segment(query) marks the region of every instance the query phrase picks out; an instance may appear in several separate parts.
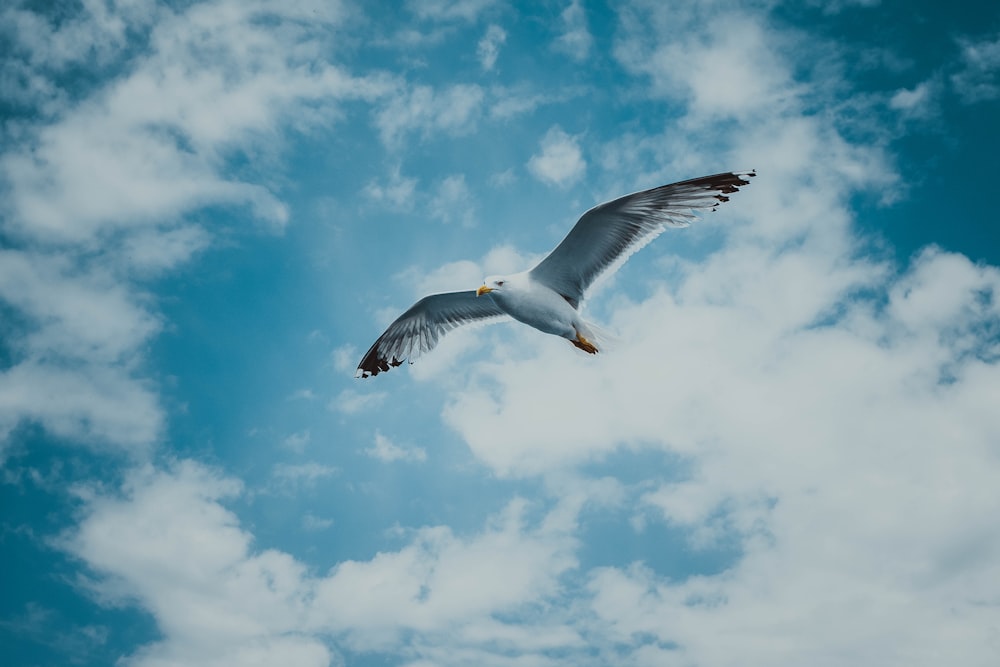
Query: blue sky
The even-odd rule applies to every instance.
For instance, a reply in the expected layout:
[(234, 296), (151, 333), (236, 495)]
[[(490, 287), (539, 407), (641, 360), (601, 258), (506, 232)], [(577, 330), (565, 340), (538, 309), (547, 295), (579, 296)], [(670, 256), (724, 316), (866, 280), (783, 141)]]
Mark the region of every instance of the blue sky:
[[(6, 665), (720, 665), (994, 665), (1000, 650), (1000, 415), (1000, 248), (993, 170), (1000, 143), (1000, 13), (994, 3), (788, 2), (500, 2), (488, 0), (430, 0), (399, 3), (88, 0), (56, 4), (16, 2), (0, 11), (2, 144), (0, 171), (0, 652)], [(553, 337), (510, 324), (458, 331), (416, 363), (364, 381), (352, 378), (360, 355), (395, 316), (427, 292), (475, 288), (487, 274), (521, 270), (553, 248), (586, 208), (626, 192), (720, 171), (754, 168), (760, 175), (728, 204), (688, 229), (669, 231), (634, 257), (587, 301), (587, 312), (620, 338), (612, 351), (592, 359)]]

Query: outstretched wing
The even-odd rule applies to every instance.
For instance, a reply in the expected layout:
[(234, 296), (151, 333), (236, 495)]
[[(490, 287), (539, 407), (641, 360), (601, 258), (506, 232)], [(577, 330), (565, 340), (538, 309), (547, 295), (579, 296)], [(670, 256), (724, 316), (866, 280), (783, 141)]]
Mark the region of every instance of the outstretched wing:
[(749, 184), (748, 177), (756, 176), (754, 172), (727, 172), (666, 185), (632, 194), (594, 207), (583, 215), (563, 241), (530, 272), (533, 279), (553, 288), (577, 308), (587, 289), (598, 276), (611, 268), (615, 268), (668, 227), (687, 227), (696, 217), (693, 211), (701, 209), (714, 209), (742, 186)]
[(477, 297), (475, 290), (430, 295), (421, 299), (392, 323), (376, 341), (361, 360), (355, 376), (365, 378), (399, 365), (405, 360), (411, 360), (435, 347), (441, 336), (460, 325), (505, 316), (492, 299)]

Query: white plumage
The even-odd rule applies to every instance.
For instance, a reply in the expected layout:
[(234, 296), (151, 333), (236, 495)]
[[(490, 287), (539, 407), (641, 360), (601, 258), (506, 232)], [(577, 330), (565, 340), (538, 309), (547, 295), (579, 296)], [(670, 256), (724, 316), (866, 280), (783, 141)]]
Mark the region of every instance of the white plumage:
[(592, 208), (583, 215), (562, 242), (534, 268), (517, 274), (489, 277), (479, 289), (430, 295), (420, 300), (393, 322), (375, 342), (359, 364), (356, 377), (369, 377), (413, 359), (434, 347), (442, 335), (456, 327), (470, 322), (494, 320), (509, 316), (544, 332), (565, 338), (579, 348), (591, 354), (599, 351), (594, 342), (594, 330), (580, 317), (579, 308), (587, 289), (598, 276), (619, 266), (632, 254), (669, 227), (686, 227), (695, 218), (694, 211), (715, 208), (740, 186), (747, 185), (754, 172), (727, 172), (662, 186), (628, 195)]

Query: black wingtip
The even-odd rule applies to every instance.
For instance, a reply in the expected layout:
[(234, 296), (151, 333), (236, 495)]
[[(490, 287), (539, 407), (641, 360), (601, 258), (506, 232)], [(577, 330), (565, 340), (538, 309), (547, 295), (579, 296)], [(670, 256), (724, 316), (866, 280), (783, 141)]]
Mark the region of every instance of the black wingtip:
[(396, 358), (395, 356), (390, 359), (383, 358), (378, 354), (377, 343), (364, 357), (359, 365), (355, 374), (355, 379), (366, 379), (377, 375), (381, 372), (385, 372), (402, 364), (402, 360)]

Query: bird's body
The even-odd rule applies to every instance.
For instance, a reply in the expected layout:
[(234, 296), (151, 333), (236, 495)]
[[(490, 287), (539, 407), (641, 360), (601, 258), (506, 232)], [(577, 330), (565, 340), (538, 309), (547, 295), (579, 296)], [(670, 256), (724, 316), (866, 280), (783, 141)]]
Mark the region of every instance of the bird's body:
[[(561, 296), (550, 288), (533, 280), (527, 271), (504, 278), (502, 289), (492, 288), (488, 294), (490, 298), (506, 313), (514, 319), (546, 333), (563, 337), (572, 337), (574, 327), (579, 319), (579, 313)], [(485, 284), (490, 284), (488, 278)]]
[(565, 338), (581, 350), (593, 354), (599, 351), (594, 342), (594, 329), (584, 321), (579, 311), (586, 290), (598, 276), (614, 268), (668, 227), (685, 227), (694, 217), (692, 210), (703, 209), (713, 210), (740, 186), (748, 184), (753, 172), (728, 172), (667, 185), (636, 193), (596, 206), (583, 215), (568, 235), (550, 254), (531, 270), (505, 276), (490, 276), (478, 290), (437, 294), (423, 298), (393, 322), (371, 347), (359, 365), (357, 377), (368, 377), (387, 370), (432, 349), (443, 334), (462, 324), (499, 319), (508, 316), (543, 332)]

